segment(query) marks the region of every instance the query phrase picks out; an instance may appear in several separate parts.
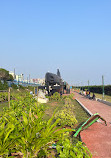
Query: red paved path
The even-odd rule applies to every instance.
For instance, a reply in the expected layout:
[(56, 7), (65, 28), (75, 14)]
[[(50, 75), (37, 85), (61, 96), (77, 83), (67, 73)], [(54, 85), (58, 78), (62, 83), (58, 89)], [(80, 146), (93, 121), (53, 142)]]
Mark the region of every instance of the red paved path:
[(87, 129), (81, 132), (81, 137), (83, 142), (84, 142), (91, 152), (93, 156), (93, 158), (111, 158), (111, 106), (106, 105), (97, 101), (94, 101), (90, 100), (75, 92), (74, 91), (75, 96), (74, 97), (78, 99), (90, 112), (94, 114), (95, 113), (99, 113), (99, 115), (103, 117), (107, 122), (107, 126), (105, 126), (103, 122), (101, 123), (95, 122), (97, 123), (95, 123)]

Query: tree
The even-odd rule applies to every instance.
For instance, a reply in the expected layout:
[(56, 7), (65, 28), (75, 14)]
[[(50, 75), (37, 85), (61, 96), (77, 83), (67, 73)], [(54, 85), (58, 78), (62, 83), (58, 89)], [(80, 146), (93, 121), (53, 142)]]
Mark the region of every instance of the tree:
[(10, 72), (2, 68), (0, 68), (0, 80), (8, 81), (6, 80), (11, 81), (13, 81), (13, 76), (10, 74), (8, 73)]
[(2, 68), (0, 68), (0, 80), (7, 80), (9, 77), (9, 71), (6, 70)]
[(3, 88), (3, 85), (1, 81), (0, 82), (0, 90), (4, 89)]
[(8, 81), (13, 81), (14, 79), (12, 75), (10, 73), (9, 76)]

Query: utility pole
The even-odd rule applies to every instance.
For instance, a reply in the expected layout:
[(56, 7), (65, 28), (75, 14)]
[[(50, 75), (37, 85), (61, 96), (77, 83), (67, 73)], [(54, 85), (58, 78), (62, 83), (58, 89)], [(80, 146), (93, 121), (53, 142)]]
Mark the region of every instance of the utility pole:
[(88, 92), (89, 90), (89, 79), (88, 81)]
[(28, 76), (27, 78), (27, 88), (28, 86)]
[(14, 69), (14, 80), (15, 78), (15, 67)]
[(83, 83), (81, 81), (82, 91), (82, 95), (83, 93)]
[(18, 89), (19, 87), (19, 80), (20, 82), (19, 78), (20, 80), (20, 75), (18, 75)]
[(103, 93), (102, 100), (104, 100), (104, 76), (102, 74), (102, 89)]
[(30, 84), (30, 73), (29, 75), (29, 86)]

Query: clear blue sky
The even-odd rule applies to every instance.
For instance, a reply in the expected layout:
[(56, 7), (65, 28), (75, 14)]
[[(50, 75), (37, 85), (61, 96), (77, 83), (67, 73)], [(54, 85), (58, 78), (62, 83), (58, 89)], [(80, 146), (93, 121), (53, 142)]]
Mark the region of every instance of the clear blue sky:
[(111, 0), (45, 0), (1, 0), (0, 3), (0, 67), (4, 68), (11, 71), (15, 69), (17, 74), (23, 73), (26, 78), (30, 74), (31, 78), (43, 78), (48, 70), (49, 71), (55, 73), (57, 68), (60, 68), (62, 78), (71, 84), (75, 85), (83, 83), (82, 84), (86, 85), (88, 80), (90, 81), (90, 84), (101, 84), (102, 76), (104, 74), (105, 84), (111, 84)]

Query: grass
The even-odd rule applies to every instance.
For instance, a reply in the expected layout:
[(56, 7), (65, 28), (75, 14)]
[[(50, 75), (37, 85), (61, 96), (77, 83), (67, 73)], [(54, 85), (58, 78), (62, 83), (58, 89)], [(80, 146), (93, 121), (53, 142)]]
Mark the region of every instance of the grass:
[[(96, 97), (97, 98), (98, 98), (102, 99), (106, 101), (111, 102), (111, 96), (107, 95), (104, 95), (104, 99), (103, 99), (103, 95), (102, 94), (94, 93)], [(80, 90), (78, 89), (75, 90), (78, 92), (80, 92)], [(94, 94), (91, 92), (90, 95), (91, 96)]]
[[(54, 111), (56, 110), (56, 112), (62, 109), (62, 108), (65, 104), (65, 102), (63, 101), (51, 101), (46, 104), (44, 105), (47, 106), (45, 112), (44, 119), (47, 120), (52, 116)], [(73, 105), (74, 105), (74, 110), (73, 108), (75, 116), (78, 122), (76, 126), (78, 126), (78, 124), (79, 124), (86, 121), (89, 117), (89, 116), (83, 109), (78, 102), (74, 99), (75, 100), (71, 100)]]
[[(111, 102), (111, 96), (107, 95), (104, 96), (104, 99), (103, 99), (103, 95), (102, 94), (94, 93), (97, 99), (98, 98), (108, 101), (109, 102)], [(91, 97), (93, 95), (92, 91), (91, 93)]]
[(78, 122), (78, 124), (82, 122), (85, 122), (89, 117), (89, 116), (83, 109), (80, 105), (76, 100), (73, 100), (73, 102), (75, 109), (75, 115)]
[[(22, 89), (19, 90), (19, 91), (15, 89), (11, 89), (10, 95), (12, 99), (12, 100), (16, 98), (17, 97), (24, 97), (28, 91), (29, 94), (30, 90)], [(4, 109), (2, 108), (8, 107), (8, 101), (4, 101), (4, 102), (0, 102), (0, 108), (0, 112)], [(3, 99), (1, 98), (0, 98), (0, 101)], [(1, 93), (3, 93), (2, 91)], [(6, 92), (5, 91), (5, 93), (6, 93)]]
[(56, 112), (60, 110), (61, 110), (64, 105), (64, 102), (62, 101), (49, 101), (49, 102), (45, 104), (46, 108), (44, 118), (45, 120), (49, 120), (51, 116), (52, 116), (54, 111), (56, 110)]
[(8, 107), (8, 102), (3, 102), (5, 103), (0, 103), (0, 112), (4, 109), (2, 108)]

